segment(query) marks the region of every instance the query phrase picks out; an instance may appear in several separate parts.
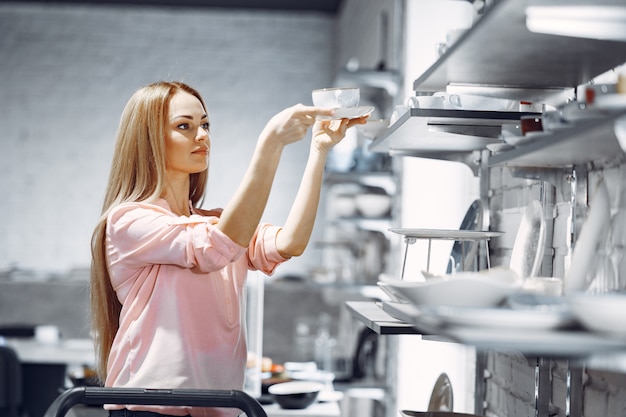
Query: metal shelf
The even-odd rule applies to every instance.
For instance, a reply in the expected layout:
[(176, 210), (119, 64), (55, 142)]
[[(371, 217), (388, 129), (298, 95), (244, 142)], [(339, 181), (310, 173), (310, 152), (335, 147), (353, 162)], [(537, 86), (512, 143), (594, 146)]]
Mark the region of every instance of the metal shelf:
[(624, 154), (616, 137), (614, 127), (617, 118), (626, 116), (626, 111), (621, 111), (601, 119), (588, 120), (583, 122), (577, 123), (572, 127), (555, 133), (536, 137), (531, 141), (504, 152), (493, 155), (489, 158), (489, 166), (531, 167), (552, 168), (559, 168), (592, 162), (598, 165), (604, 165), (624, 160)]
[(440, 109), (427, 109), (411, 108), (401, 115), (398, 120), (387, 129), (382, 136), (374, 140), (370, 145), (369, 149), (374, 152), (407, 151), (420, 153), (425, 155), (460, 152), (465, 153), (484, 149), (487, 144), (498, 142), (501, 131), (502, 125), (518, 123), (522, 116), (531, 115), (537, 115), (537, 113), (521, 112), (491, 111)]
[(348, 302), (347, 306), (357, 318), (379, 334), (419, 334), (425, 339), (460, 343), (473, 346), (480, 350), (496, 349), (521, 352), (527, 355), (549, 357), (589, 359), (617, 354), (625, 354), (626, 344), (623, 340), (613, 339), (580, 329), (539, 330), (531, 329), (519, 329), (511, 330), (498, 328), (454, 326), (437, 327), (426, 320), (421, 320), (419, 311), (410, 304), (383, 302), (382, 305), (372, 302)]
[(414, 326), (391, 316), (382, 310), (376, 303), (367, 301), (353, 301), (345, 303), (353, 315), (369, 328), (377, 333), (382, 335), (389, 334), (420, 334)]
[(414, 90), (420, 92), (444, 91), (455, 86), (460, 88), (456, 92), (475, 93), (477, 89), (490, 96), (541, 102), (562, 101), (564, 95), (572, 94), (574, 88), (619, 65), (626, 61), (626, 42), (567, 37), (541, 34), (530, 32), (526, 26), (526, 7), (533, 5), (574, 5), (578, 4), (609, 5), (624, 5), (622, 0), (599, 0), (592, 2), (588, 0), (498, 0), (475, 25), (471, 28), (433, 65), (414, 81)]
[[(556, 106), (574, 98), (576, 87), (611, 69), (626, 62), (626, 42), (566, 37), (533, 33), (526, 28), (526, 7), (533, 5), (560, 5), (591, 4), (589, 0), (499, 0), (436, 62), (414, 81), (414, 90), (419, 94), (444, 91), (461, 94), (476, 94), (489, 97), (549, 103)], [(395, 155), (414, 156), (463, 162), (475, 170), (475, 152), (483, 149), (489, 144), (498, 142), (501, 126), (534, 113), (508, 112), (488, 112), (460, 110), (410, 109), (370, 145), (370, 150)], [(550, 141), (555, 152), (541, 156), (544, 146), (534, 143), (494, 157), (494, 164), (538, 164), (542, 166), (557, 166), (610, 157), (617, 150), (614, 135), (601, 129), (597, 134), (609, 139), (602, 139), (598, 147), (591, 149), (587, 158), (575, 148), (584, 143), (583, 134), (571, 132), (555, 134)], [(623, 5), (623, 0), (597, 0), (594, 5)], [(574, 139), (570, 145), (568, 136), (573, 133)], [(584, 125), (585, 134), (592, 133)]]

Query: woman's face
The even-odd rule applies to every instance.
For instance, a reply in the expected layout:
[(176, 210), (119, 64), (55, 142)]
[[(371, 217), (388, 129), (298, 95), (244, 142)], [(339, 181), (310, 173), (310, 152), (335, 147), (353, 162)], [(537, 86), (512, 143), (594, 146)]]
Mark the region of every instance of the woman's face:
[(169, 104), (169, 115), (166, 127), (165, 143), (166, 161), (166, 171), (171, 174), (189, 174), (201, 172), (207, 169), (210, 145), (208, 117), (200, 101), (191, 94), (184, 92), (178, 92), (172, 98)]

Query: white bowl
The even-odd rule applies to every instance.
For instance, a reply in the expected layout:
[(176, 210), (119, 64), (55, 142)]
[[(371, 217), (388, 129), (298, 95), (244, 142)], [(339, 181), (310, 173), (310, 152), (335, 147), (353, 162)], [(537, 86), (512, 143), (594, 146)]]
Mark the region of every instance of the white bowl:
[(391, 197), (384, 194), (369, 194), (366, 193), (362, 194), (357, 194), (355, 197), (356, 208), (363, 216), (371, 218), (382, 217), (388, 214), (391, 207)]
[(626, 293), (618, 293), (592, 294), (581, 292), (577, 292), (571, 294), (566, 297), (571, 310), (574, 315), (581, 323), (586, 328), (593, 331), (622, 338), (626, 338)]
[(360, 99), (360, 90), (357, 88), (325, 88), (312, 91), (312, 101), (315, 106), (325, 108), (335, 108), (354, 107), (358, 106)]
[(339, 217), (351, 217), (355, 215), (357, 210), (354, 195), (346, 194), (339, 194), (333, 198), (332, 202), (332, 206), (336, 215)]
[(477, 307), (482, 308), (496, 306), (521, 288), (521, 281), (516, 273), (508, 268), (499, 267), (479, 272), (465, 272), (429, 278), (422, 281), (410, 281), (380, 277), (382, 281), (394, 292), (417, 306)]

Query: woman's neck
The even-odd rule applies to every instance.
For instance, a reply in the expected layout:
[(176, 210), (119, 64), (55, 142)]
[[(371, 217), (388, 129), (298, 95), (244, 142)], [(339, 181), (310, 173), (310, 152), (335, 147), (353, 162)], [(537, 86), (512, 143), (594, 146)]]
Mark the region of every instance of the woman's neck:
[(161, 197), (167, 201), (170, 208), (173, 213), (180, 216), (188, 216), (191, 214), (189, 204), (189, 181), (177, 182), (172, 182), (170, 181), (166, 187)]

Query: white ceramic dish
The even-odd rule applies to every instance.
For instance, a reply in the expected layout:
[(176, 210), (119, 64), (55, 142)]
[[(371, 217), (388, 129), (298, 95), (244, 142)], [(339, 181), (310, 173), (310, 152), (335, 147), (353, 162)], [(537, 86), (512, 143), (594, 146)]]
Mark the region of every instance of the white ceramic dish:
[(526, 329), (541, 330), (555, 329), (569, 326), (575, 323), (575, 318), (568, 310), (558, 309), (550, 309), (546, 310), (536, 309), (479, 308), (448, 307), (427, 307), (421, 309), (421, 313), (430, 316), (434, 320), (438, 320), (443, 325), (461, 326)]
[(479, 272), (462, 272), (441, 277), (434, 277), (418, 281), (409, 281), (381, 276), (381, 280), (396, 294), (418, 307), (429, 306), (481, 307), (488, 307), (495, 306), (502, 302), (506, 297), (519, 290), (521, 286), (521, 281), (515, 272), (507, 268), (498, 267)]
[(595, 257), (602, 239), (606, 234), (610, 223), (610, 203), (608, 191), (605, 183), (601, 180), (598, 184), (595, 192), (591, 201), (589, 211), (573, 250), (571, 263), (564, 281), (564, 294), (570, 294), (577, 291), (584, 291), (588, 285), (588, 276)]
[(336, 215), (340, 217), (351, 217), (355, 215), (357, 209), (355, 200), (355, 196), (350, 194), (338, 194), (332, 201), (332, 207)]
[(518, 293), (509, 296), (506, 303), (511, 309), (520, 310), (532, 310), (555, 311), (568, 312), (570, 309), (568, 304), (565, 298), (561, 296), (543, 294), (523, 293)]
[(380, 289), (388, 296), (391, 301), (395, 302), (404, 303), (408, 303), (410, 302), (406, 297), (402, 295), (402, 292), (398, 291), (393, 285), (388, 282), (382, 281), (378, 281), (377, 284)]
[(317, 116), (317, 120), (337, 120), (346, 118), (347, 119), (351, 119), (363, 117), (370, 115), (374, 111), (374, 107), (370, 106), (357, 106), (359, 107), (354, 107), (338, 108), (334, 109), (335, 113), (334, 116)]
[(409, 237), (424, 239), (435, 239), (458, 240), (482, 240), (500, 236), (504, 233), (503, 232), (497, 231), (486, 231), (447, 229), (431, 229), (409, 228), (390, 228), (389, 231)]
[(516, 236), (513, 247), (509, 266), (513, 270), (521, 277), (525, 278), (538, 275), (545, 249), (546, 231), (546, 224), (542, 206), (538, 201), (532, 200), (526, 208), (522, 217)]
[(480, 416), (473, 414), (460, 413), (456, 412), (448, 411), (421, 411), (405, 410), (401, 410), (400, 413), (402, 417), (480, 417)]
[(587, 294), (582, 292), (567, 295), (567, 300), (574, 315), (582, 324), (586, 328), (590, 330), (621, 338), (626, 338), (626, 293)]
[(468, 94), (452, 94), (445, 92), (438, 92), (433, 95), (435, 97), (442, 97), (444, 108), (449, 109), (481, 110), (484, 111), (519, 111), (519, 102), (515, 100), (502, 99)]
[(312, 95), (312, 101), (314, 106), (326, 108), (355, 107), (359, 105), (360, 97), (360, 92), (359, 88), (354, 88), (350, 87), (348, 88), (326, 88), (313, 90)]
[(355, 195), (355, 200), (356, 208), (364, 217), (373, 218), (382, 217), (388, 214), (391, 207), (391, 197), (384, 194), (372, 194), (364, 193)]

